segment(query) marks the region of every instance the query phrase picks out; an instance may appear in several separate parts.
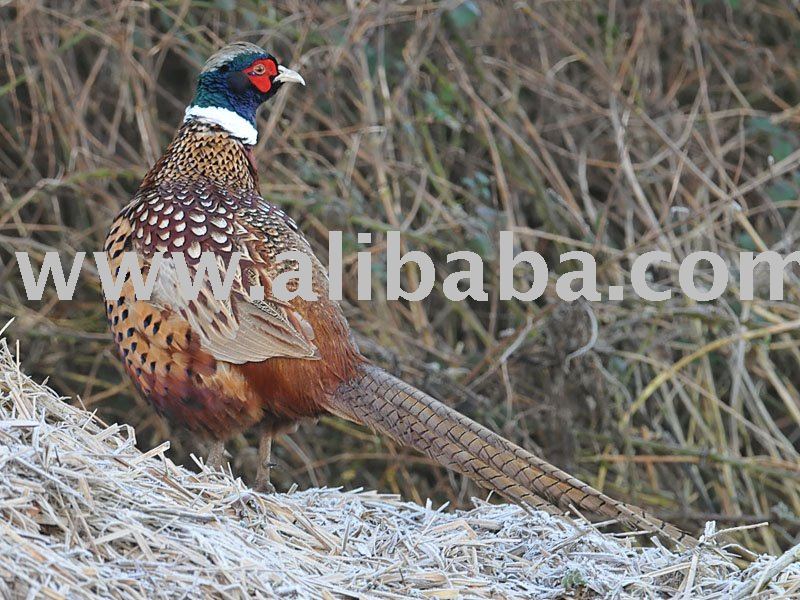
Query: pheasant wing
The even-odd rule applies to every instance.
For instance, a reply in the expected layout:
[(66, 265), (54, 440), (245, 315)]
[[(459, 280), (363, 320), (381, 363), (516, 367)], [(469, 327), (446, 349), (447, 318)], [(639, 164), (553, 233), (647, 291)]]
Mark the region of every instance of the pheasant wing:
[[(313, 358), (317, 356), (313, 330), (306, 320), (289, 304), (270, 296), (262, 300), (254, 298), (250, 293), (250, 284), (255, 281), (269, 281), (273, 269), (262, 253), (253, 251), (253, 231), (247, 224), (239, 222), (242, 205), (264, 203), (256, 194), (253, 199), (232, 196), (231, 192), (212, 184), (202, 185), (195, 183), (192, 189), (165, 189), (163, 184), (151, 191), (153, 200), (138, 205), (148, 207), (128, 217), (133, 225), (134, 245), (149, 263), (156, 252), (165, 252), (151, 297), (152, 304), (175, 311), (183, 317), (200, 337), (202, 347), (217, 359), (237, 364), (262, 361), (274, 357)], [(241, 259), (236, 267), (229, 298), (215, 299), (209, 276), (196, 283), (202, 253), (213, 253), (222, 280), (234, 252), (241, 252)], [(180, 290), (176, 263), (169, 255), (174, 252), (182, 252), (190, 275), (199, 289), (196, 298), (187, 298)], [(287, 225), (286, 233), (295, 234)], [(161, 214), (152, 215), (155, 208)]]

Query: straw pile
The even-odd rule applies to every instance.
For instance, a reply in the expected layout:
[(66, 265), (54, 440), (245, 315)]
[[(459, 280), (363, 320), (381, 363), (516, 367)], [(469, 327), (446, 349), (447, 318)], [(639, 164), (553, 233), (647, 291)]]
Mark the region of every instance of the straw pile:
[(4, 597), (90, 598), (95, 597), (237, 597), (259, 595), (286, 597), (424, 598), (579, 597), (664, 597), (682, 593), (685, 598), (747, 597), (756, 592), (787, 596), (800, 590), (800, 566), (794, 561), (796, 550), (779, 558), (764, 556), (742, 571), (720, 553), (712, 536), (701, 550), (677, 554), (661, 547), (636, 548), (631, 541), (541, 513), (527, 514), (516, 506), (480, 503), (471, 511), (443, 512), (377, 493), (320, 489), (268, 496), (253, 493), (238, 479), (200, 467), (200, 474), (176, 465), (163, 455), (168, 443), (142, 454), (135, 446), (135, 431), (127, 425), (106, 425), (90, 413), (65, 403), (53, 390), (25, 376), (4, 340), (0, 340), (0, 594)]

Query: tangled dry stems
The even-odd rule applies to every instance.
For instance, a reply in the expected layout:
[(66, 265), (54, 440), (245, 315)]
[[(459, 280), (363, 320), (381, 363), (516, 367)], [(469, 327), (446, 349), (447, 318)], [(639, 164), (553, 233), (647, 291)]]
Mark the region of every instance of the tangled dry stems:
[[(376, 258), (383, 252), (382, 231), (403, 228), (408, 248), (425, 250), (443, 265), (445, 253), (470, 247), (494, 264), (498, 229), (514, 228), (523, 248), (543, 252), (552, 266), (559, 252), (588, 249), (598, 257), (601, 290), (628, 282), (631, 256), (667, 247), (678, 261), (693, 250), (710, 249), (727, 257), (734, 271), (739, 250), (791, 250), (798, 240), (800, 77), (795, 50), (800, 20), (792, 4), (764, 0), (482, 3), (440, 2), (232, 2), (51, 0), (0, 3), (0, 221), (0, 322), (13, 315), (31, 370), (110, 420), (134, 424), (144, 450), (170, 439), (172, 459), (185, 464), (198, 443), (170, 430), (132, 394), (110, 349), (94, 273), (84, 272), (75, 302), (25, 302), (13, 252), (98, 250), (112, 218), (173, 134), (203, 58), (226, 41), (244, 38), (266, 46), (305, 75), (308, 87), (281, 94), (259, 120), (262, 193), (296, 218), (324, 259), (328, 230), (345, 231), (347, 311), (370, 356), (499, 432), (610, 493), (696, 531), (710, 518), (726, 525), (772, 522), (739, 535), (747, 546), (776, 553), (797, 543), (800, 526), (800, 417), (797, 273), (787, 273), (785, 302), (738, 302), (733, 286), (718, 303), (696, 304), (679, 294), (675, 268), (657, 270), (657, 283), (676, 292), (669, 303), (648, 304), (629, 297), (623, 302), (564, 307), (550, 293), (539, 303), (449, 303), (438, 289), (426, 304), (385, 303), (381, 273), (376, 273), (372, 303), (354, 299), (355, 232), (372, 231)], [(478, 491), (470, 484), (357, 428), (326, 420), (327, 434), (307, 429), (278, 441), (274, 477), (279, 488), (341, 484), (393, 491), (420, 502), (429, 496), (464, 508)], [(236, 473), (252, 471), (251, 439), (232, 443)], [(496, 299), (497, 271), (487, 269), (486, 290)]]

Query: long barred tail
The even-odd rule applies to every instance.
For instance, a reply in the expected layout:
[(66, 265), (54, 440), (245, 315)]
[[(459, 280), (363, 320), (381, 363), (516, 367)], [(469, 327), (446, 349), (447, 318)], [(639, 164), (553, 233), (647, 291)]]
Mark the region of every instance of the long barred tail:
[(684, 546), (695, 546), (697, 541), (673, 525), (650, 515), (642, 509), (613, 499), (548, 463), (408, 384), (373, 365), (364, 364), (356, 377), (341, 385), (330, 402), (330, 412), (365, 425), (429, 456), (441, 464), (471, 478), (483, 486), (498, 493), (513, 502), (558, 514), (573, 507), (596, 517), (614, 519), (631, 528), (643, 530)]

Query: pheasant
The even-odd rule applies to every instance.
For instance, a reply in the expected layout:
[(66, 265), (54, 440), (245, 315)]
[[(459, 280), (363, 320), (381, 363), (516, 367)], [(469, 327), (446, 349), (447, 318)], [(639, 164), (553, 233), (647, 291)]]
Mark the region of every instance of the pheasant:
[[(160, 268), (149, 300), (139, 299), (128, 275), (117, 298), (106, 297), (107, 318), (124, 366), (138, 390), (160, 414), (192, 432), (214, 440), (208, 463), (220, 465), (226, 438), (255, 426), (262, 430), (256, 487), (269, 491), (271, 438), (296, 426), (299, 421), (328, 413), (365, 425), (423, 453), (515, 503), (557, 514), (572, 508), (601, 519), (611, 519), (680, 544), (695, 544), (695, 540), (674, 526), (652, 516), (640, 508), (612, 499), (376, 366), (363, 357), (354, 342), (339, 304), (329, 299), (326, 272), (292, 218), (260, 197), (253, 147), (257, 140), (256, 111), (287, 82), (305, 83), (302, 77), (255, 44), (238, 42), (222, 48), (207, 61), (199, 75), (196, 94), (173, 141), (145, 177), (133, 199), (114, 220), (104, 247), (112, 272), (118, 275), (124, 254), (134, 252), (146, 277), (157, 253), (183, 253), (187, 267), (196, 269), (202, 252), (211, 252), (226, 266), (235, 251), (241, 254), (228, 300), (216, 300), (206, 281), (202, 284), (196, 299), (186, 300), (176, 289), (174, 264), (167, 260)], [(318, 300), (280, 300), (271, 293), (271, 281), (293, 267), (291, 262), (276, 261), (276, 256), (287, 249), (305, 253), (313, 264), (313, 288)], [(250, 294), (254, 282), (266, 290), (263, 299)]]

